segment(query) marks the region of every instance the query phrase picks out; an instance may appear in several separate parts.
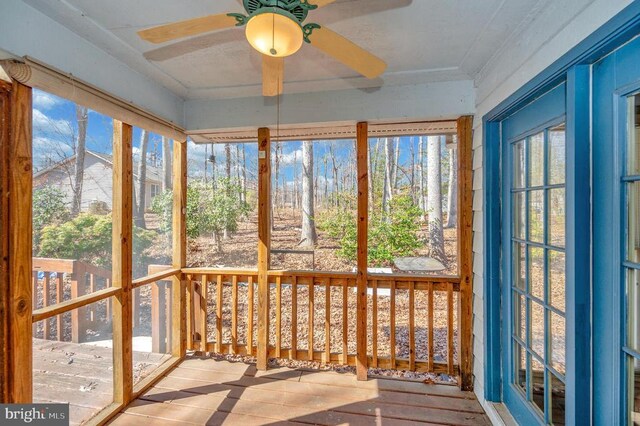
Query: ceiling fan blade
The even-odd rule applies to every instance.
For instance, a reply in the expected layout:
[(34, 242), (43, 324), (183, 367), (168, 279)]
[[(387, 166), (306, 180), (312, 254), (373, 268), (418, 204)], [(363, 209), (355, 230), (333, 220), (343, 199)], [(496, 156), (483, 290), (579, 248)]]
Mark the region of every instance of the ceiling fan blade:
[(378, 78), (386, 69), (387, 65), (384, 61), (360, 47), (344, 37), (325, 27), (321, 27), (314, 30), (309, 37), (310, 43), (315, 47), (336, 59), (357, 72), (370, 79)]
[(220, 14), (216, 15), (211, 15), (172, 23), (138, 31), (138, 35), (143, 39), (153, 43), (160, 43), (176, 39), (232, 27), (236, 26), (237, 20), (233, 17), (226, 14)]
[(310, 4), (318, 6), (318, 8), (320, 8), (328, 5), (335, 2), (337, 0), (310, 0), (309, 2)]
[(263, 96), (277, 96), (283, 93), (284, 67), (284, 58), (280, 57), (272, 57), (267, 55), (263, 55), (263, 61), (262, 69), (263, 75)]

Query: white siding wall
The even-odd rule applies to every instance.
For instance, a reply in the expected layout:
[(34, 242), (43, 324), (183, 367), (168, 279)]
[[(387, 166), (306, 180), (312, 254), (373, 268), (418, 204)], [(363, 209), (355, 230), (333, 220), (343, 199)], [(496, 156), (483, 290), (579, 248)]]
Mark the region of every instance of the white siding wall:
[(541, 0), (541, 4), (549, 3), (546, 8), (538, 8), (521, 27), (520, 33), (515, 35), (499, 50), (491, 61), (484, 67), (476, 81), (477, 94), (476, 117), (474, 125), (474, 178), (473, 182), (474, 192), (474, 309), (474, 358), (475, 392), (482, 403), (486, 405), (484, 398), (484, 380), (483, 285), (483, 216), (482, 203), (483, 191), (482, 172), (483, 140), (482, 117), (517, 90), (594, 31), (629, 4), (631, 0), (571, 0), (555, 1)]

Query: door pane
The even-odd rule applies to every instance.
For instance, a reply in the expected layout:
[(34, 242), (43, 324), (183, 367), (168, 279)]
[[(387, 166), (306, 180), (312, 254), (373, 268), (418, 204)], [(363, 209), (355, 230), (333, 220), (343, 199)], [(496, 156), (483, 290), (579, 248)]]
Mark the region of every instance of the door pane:
[(640, 94), (638, 94), (629, 98), (629, 129), (627, 155), (627, 175), (640, 175)]
[(566, 261), (565, 254), (562, 252), (554, 250), (548, 250), (549, 291), (550, 305), (564, 312), (565, 310), (565, 299), (566, 295), (565, 284), (565, 269)]
[(545, 316), (544, 314), (545, 310), (543, 306), (537, 302), (531, 301), (531, 349), (543, 359), (545, 355)]
[(518, 288), (524, 291), (526, 290), (526, 279), (525, 248), (525, 244), (519, 243), (514, 243), (513, 255), (513, 259), (514, 281), (513, 283), (514, 287)]
[(549, 171), (548, 184), (550, 185), (561, 184), (565, 182), (565, 125), (563, 124), (555, 128), (554, 128), (549, 131), (548, 153)]
[(544, 300), (544, 289), (545, 285), (544, 266), (544, 249), (536, 247), (529, 247), (529, 272), (530, 294), (542, 301)]
[(523, 342), (526, 341), (526, 312), (525, 297), (517, 292), (514, 292), (514, 329), (517, 335)]
[(548, 238), (549, 244), (558, 247), (565, 247), (565, 188), (558, 188), (556, 189), (550, 189), (548, 193), (549, 213), (549, 217)]
[(523, 188), (525, 185), (525, 174), (526, 170), (525, 165), (525, 140), (518, 142), (513, 145), (513, 168), (514, 172), (513, 179), (513, 188)]
[(526, 352), (521, 345), (514, 341), (514, 352), (515, 380), (516, 383), (522, 391), (522, 392), (526, 394), (527, 385), (526, 360), (527, 355)]
[(565, 425), (565, 384), (557, 377), (553, 374), (549, 373), (551, 389), (551, 420), (553, 425)]
[(537, 190), (529, 192), (529, 239), (534, 242), (543, 243), (545, 233), (544, 231), (545, 227), (544, 214), (544, 190)]
[(627, 256), (627, 260), (636, 263), (640, 263), (640, 180), (632, 183), (627, 184)]
[(525, 196), (525, 192), (517, 192), (513, 194), (513, 237), (524, 240), (526, 237), (526, 213)]
[(634, 425), (640, 425), (640, 359), (629, 356), (627, 357), (628, 381), (628, 412), (629, 424)]
[(565, 362), (565, 339), (566, 327), (565, 318), (551, 311), (550, 326), (551, 330), (551, 363), (554, 369), (563, 375), (566, 373)]
[(535, 405), (544, 413), (546, 395), (545, 394), (545, 379), (544, 381), (545, 371), (544, 366), (537, 360), (532, 356), (532, 369), (531, 373), (532, 379), (532, 399)]
[(640, 351), (640, 270), (632, 269), (627, 269), (627, 285), (626, 302), (627, 310), (626, 314), (627, 330), (627, 341), (626, 346), (636, 351)]
[(533, 136), (529, 139), (529, 172), (530, 170), (529, 179), (529, 186), (533, 187), (544, 185), (544, 133), (540, 133)]

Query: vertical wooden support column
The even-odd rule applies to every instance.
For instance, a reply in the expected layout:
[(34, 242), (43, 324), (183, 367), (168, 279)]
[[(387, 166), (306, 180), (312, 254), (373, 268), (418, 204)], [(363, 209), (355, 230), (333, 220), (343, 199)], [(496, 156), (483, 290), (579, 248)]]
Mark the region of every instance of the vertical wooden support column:
[(122, 289), (116, 299), (113, 309), (114, 401), (126, 405), (131, 401), (133, 386), (132, 353), (132, 302), (131, 298), (132, 272), (132, 223), (133, 219), (132, 196), (132, 126), (114, 119), (113, 126), (113, 205), (112, 211), (113, 225), (112, 251), (113, 255), (112, 268), (112, 279), (113, 287), (118, 287)]
[(259, 175), (258, 180), (258, 255), (258, 297), (257, 370), (266, 370), (268, 362), (269, 324), (269, 281), (268, 277), (270, 244), (271, 220), (271, 203), (270, 188), (271, 184), (270, 161), (270, 132), (268, 128), (259, 128), (258, 133), (258, 141), (259, 145), (258, 160)]
[[(184, 268), (186, 264), (186, 217), (187, 195), (187, 146), (186, 141), (174, 141), (173, 152), (173, 214), (172, 218), (173, 240), (173, 257), (172, 264), (174, 268)], [(171, 321), (172, 325), (171, 352), (174, 357), (184, 357), (186, 353), (187, 338), (186, 323), (186, 284), (183, 275), (172, 278), (171, 293)]]
[(367, 380), (368, 360), (367, 355), (367, 284), (368, 276), (367, 272), (368, 240), (368, 123), (357, 123), (357, 141), (356, 145), (357, 159), (358, 191), (358, 212), (357, 235), (357, 342), (356, 371), (358, 380)]
[(32, 399), (32, 249), (32, 210), (32, 89), (14, 81), (12, 88), (10, 106), (10, 132), (8, 152), (10, 163), (8, 174), (8, 203), (9, 285), (9, 346), (8, 350), (9, 362), (8, 378), (9, 382), (9, 403), (30, 403)]
[[(8, 224), (9, 210), (8, 198), (9, 194), (9, 157), (11, 110), (10, 106), (12, 85), (0, 80), (0, 236), (8, 235), (9, 223)], [(9, 342), (8, 326), (10, 321), (9, 312), (9, 256), (9, 239), (2, 237), (0, 241), (0, 401), (8, 401), (9, 397), (8, 376)]]
[(457, 126), (458, 150), (459, 154), (458, 173), (459, 188), (458, 197), (459, 214), (458, 219), (458, 238), (460, 250), (458, 254), (458, 262), (460, 270), (460, 285), (458, 322), (459, 326), (460, 374), (460, 386), (462, 390), (473, 390), (473, 373), (472, 369), (473, 353), (473, 231), (473, 153), (472, 149), (473, 139), (472, 133), (473, 123), (473, 116), (463, 116), (458, 119)]

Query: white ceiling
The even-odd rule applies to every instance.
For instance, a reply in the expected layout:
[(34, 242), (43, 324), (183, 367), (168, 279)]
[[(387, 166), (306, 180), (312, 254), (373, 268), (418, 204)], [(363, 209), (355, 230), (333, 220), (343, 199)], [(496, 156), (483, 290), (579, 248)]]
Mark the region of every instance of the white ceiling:
[[(517, 33), (522, 25), (551, 0), (339, 0), (325, 8), (310, 12), (307, 22), (316, 22), (325, 25), (379, 56), (389, 64), (387, 71), (380, 79), (368, 80), (307, 44), (296, 54), (285, 61), (285, 93), (299, 93), (474, 79), (491, 58)], [(155, 45), (139, 39), (135, 31), (147, 27), (209, 14), (244, 11), (237, 0), (23, 0), (28, 4), (54, 19), (139, 72), (155, 80), (185, 99), (217, 99), (259, 96), (261, 92), (261, 58), (245, 40), (242, 27), (199, 36), (194, 40)], [(205, 47), (194, 51), (193, 46)]]

